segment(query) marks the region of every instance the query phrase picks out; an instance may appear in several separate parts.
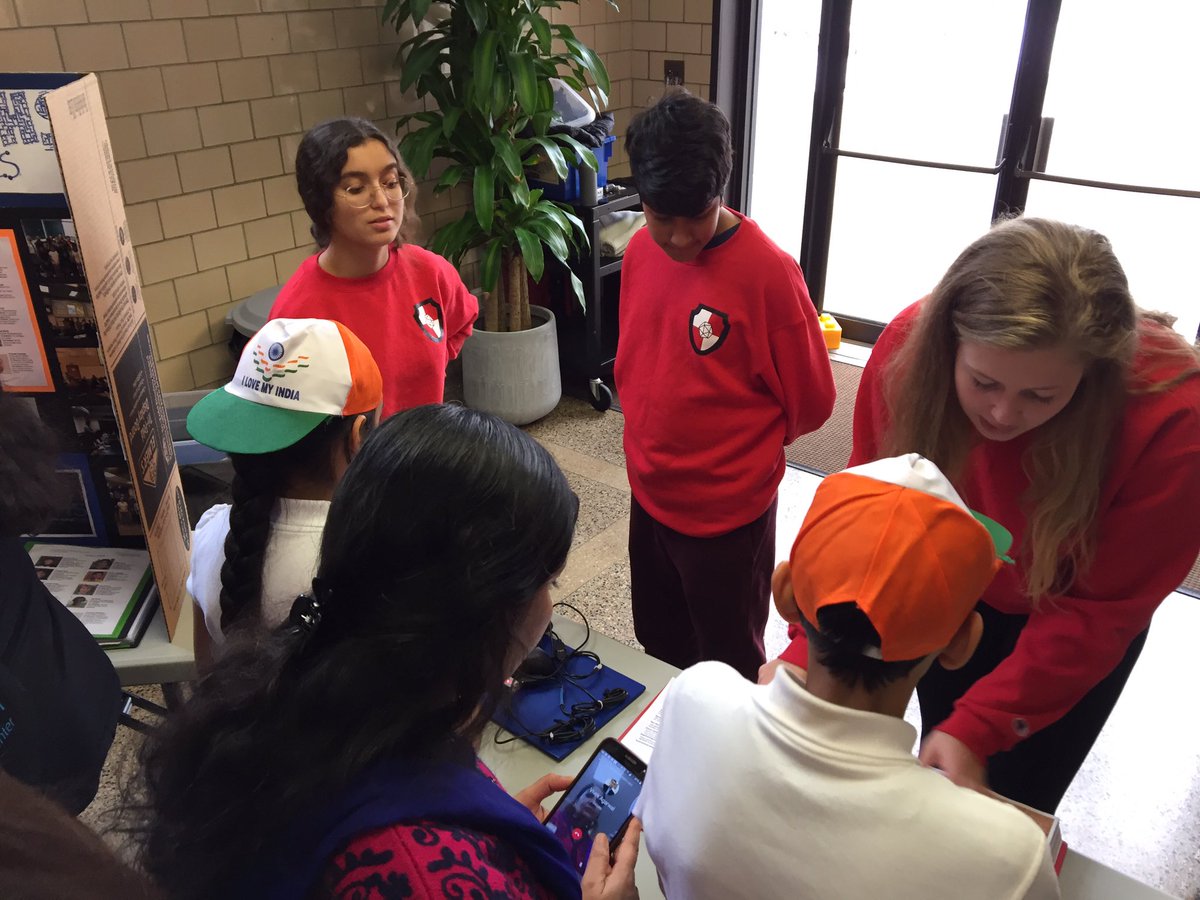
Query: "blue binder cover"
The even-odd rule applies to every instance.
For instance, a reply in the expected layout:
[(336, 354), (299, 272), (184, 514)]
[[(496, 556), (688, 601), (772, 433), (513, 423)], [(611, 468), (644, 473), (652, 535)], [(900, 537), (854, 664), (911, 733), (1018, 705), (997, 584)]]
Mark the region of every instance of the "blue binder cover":
[[(509, 693), (493, 716), (493, 722), (525, 741), (556, 761), (562, 761), (592, 735), (572, 742), (553, 743), (532, 734), (550, 730), (558, 722), (564, 722), (571, 717), (560, 708), (560, 704), (568, 710), (575, 704), (602, 697), (605, 691), (615, 688), (624, 688), (628, 695), (621, 701), (605, 708), (593, 717), (598, 731), (645, 691), (645, 686), (602, 664), (598, 666), (590, 657), (570, 656), (565, 665), (565, 673), (573, 677), (555, 677), (539, 683), (522, 685)], [(552, 655), (553, 650), (547, 637), (538, 645)]]

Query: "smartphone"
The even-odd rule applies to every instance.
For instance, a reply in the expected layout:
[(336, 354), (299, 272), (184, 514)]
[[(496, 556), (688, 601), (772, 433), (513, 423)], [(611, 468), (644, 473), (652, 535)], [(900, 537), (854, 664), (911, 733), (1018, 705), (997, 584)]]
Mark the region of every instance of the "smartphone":
[(642, 789), (647, 765), (616, 739), (608, 738), (603, 741), (547, 817), (545, 826), (557, 838), (580, 873), (585, 870), (595, 836), (603, 831), (611, 841), (617, 838), (630, 818), (636, 800)]

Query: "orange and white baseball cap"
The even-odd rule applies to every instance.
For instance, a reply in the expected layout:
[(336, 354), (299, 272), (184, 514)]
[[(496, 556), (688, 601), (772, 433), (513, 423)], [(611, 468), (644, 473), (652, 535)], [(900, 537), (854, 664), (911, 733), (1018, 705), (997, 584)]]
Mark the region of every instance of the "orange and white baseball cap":
[(916, 660), (947, 647), (1003, 563), (1012, 541), (1010, 533), (990, 519), (972, 512), (936, 465), (917, 453), (879, 460), (825, 477), (818, 489), (793, 546), (790, 559), (793, 594), (799, 613), (816, 628), (821, 607), (853, 601), (868, 618), (881, 638), (879, 647), (864, 647), (863, 654), (886, 661)]
[(295, 444), (330, 417), (372, 413), (382, 400), (382, 375), (367, 346), (341, 323), (322, 319), (279, 319), (271, 320), (246, 343), (231, 382), (203, 398), (188, 414), (187, 429), (198, 442), (225, 452), (247, 454), (270, 453)]

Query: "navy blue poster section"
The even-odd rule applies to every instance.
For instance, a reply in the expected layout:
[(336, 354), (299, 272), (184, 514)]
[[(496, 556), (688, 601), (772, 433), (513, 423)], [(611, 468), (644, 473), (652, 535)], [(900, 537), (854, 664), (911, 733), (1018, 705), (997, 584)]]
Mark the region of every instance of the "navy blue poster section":
[(54, 389), (52, 393), (16, 393), (35, 406), (40, 417), (57, 438), (60, 455), (59, 473), (68, 489), (70, 511), (43, 531), (58, 542), (127, 547), (145, 547), (130, 469), (123, 453), (111, 389), (99, 343), (94, 310), (84, 275), (73, 225), (64, 201), (59, 207), (14, 207), (6, 205), (7, 196), (0, 193), (0, 230), (14, 231)]

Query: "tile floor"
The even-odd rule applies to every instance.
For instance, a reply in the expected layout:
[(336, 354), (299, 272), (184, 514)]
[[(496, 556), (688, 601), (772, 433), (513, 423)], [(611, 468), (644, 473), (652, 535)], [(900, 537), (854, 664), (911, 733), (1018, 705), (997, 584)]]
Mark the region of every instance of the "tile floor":
[[(1200, 900), (1200, 722), (1193, 686), (1194, 670), (1185, 662), (1195, 658), (1193, 635), (1200, 634), (1200, 602), (1177, 593), (1167, 600), (1156, 619), (1142, 657), (1115, 712), (1059, 810), (1068, 844), (1096, 859), (1177, 896)], [(580, 498), (580, 516), (574, 549), (555, 595), (584, 611), (594, 628), (636, 647), (629, 608), (628, 525), (628, 489), (621, 446), (622, 415), (595, 413), (587, 403), (567, 396), (554, 414), (527, 429), (555, 455)], [(819, 479), (790, 468), (781, 489), (778, 525), (778, 558), (785, 557)], [(83, 816), (88, 823), (104, 826), (104, 812), (113, 806), (137, 741), (132, 732), (121, 729), (100, 794)], [(773, 615), (766, 634), (768, 653), (776, 653), (787, 643), (784, 622)]]

